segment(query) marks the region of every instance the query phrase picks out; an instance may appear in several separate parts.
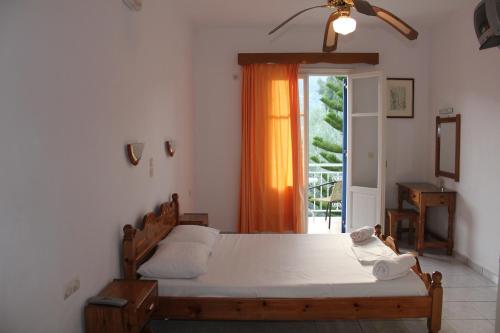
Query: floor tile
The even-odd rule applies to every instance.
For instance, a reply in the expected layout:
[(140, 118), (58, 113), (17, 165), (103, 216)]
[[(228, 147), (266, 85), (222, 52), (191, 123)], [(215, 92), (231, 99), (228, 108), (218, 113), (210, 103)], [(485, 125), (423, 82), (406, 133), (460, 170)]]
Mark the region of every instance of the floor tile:
[(487, 320), (447, 320), (447, 322), (456, 333), (494, 333), (494, 326)]
[(496, 301), (497, 295), (497, 287), (475, 287), (473, 288), (444, 288), (444, 298), (443, 296), (445, 302), (456, 301), (475, 301), (479, 302), (492, 301)]
[(471, 273), (467, 273), (460, 275), (455, 275), (449, 274), (443, 276), (443, 287), (447, 288), (456, 287), (494, 287), (496, 284), (477, 273), (473, 272)]
[(404, 320), (403, 323), (405, 327), (405, 332), (410, 333), (418, 333), (427, 332), (427, 320)]
[(404, 321), (396, 320), (389, 320), (385, 321), (381, 320), (361, 320), (360, 322), (362, 329), (364, 333), (408, 333), (408, 328)]
[(487, 319), (478, 311), (477, 307), (475, 307), (473, 302), (445, 302), (443, 305), (443, 319)]
[(316, 331), (319, 333), (335, 333), (339, 332), (346, 333), (363, 333), (361, 326), (358, 321), (316, 321)]
[(343, 328), (349, 328), (353, 327), (359, 330), (346, 330), (347, 333), (363, 333), (356, 321), (352, 321), (351, 325), (347, 324), (343, 325), (330, 322), (332, 330), (318, 330), (315, 322), (311, 321), (306, 322), (284, 321), (274, 321), (270, 322), (262, 321), (152, 321), (151, 326), (155, 333), (167, 333), (171, 332), (182, 333), (231, 333), (235, 332), (242, 333), (252, 333), (256, 332), (267, 333), (298, 333), (341, 332), (333, 330), (337, 327), (343, 332)]
[(470, 268), (462, 264), (458, 263), (453, 264), (449, 263), (442, 263), (444, 264), (436, 265), (432, 264), (428, 266), (425, 264), (422, 265), (422, 269), (426, 272), (426, 269), (431, 273), (436, 270), (442, 273), (444, 278), (443, 279), (447, 276), (456, 275), (472, 275), (477, 274), (477, 276), (481, 276), (475, 272)]
[(434, 271), (438, 271), (442, 273), (445, 278), (448, 275), (472, 275), (477, 274), (473, 270), (466, 266), (462, 264), (453, 264), (445, 262), (441, 263), (428, 263), (420, 261), (422, 270), (428, 273), (433, 273)]
[[(496, 302), (471, 302), (471, 304), (475, 309), (477, 311), (481, 314), (482, 318), (485, 319), (494, 320), (496, 317)], [(467, 318), (462, 318), (465, 319)]]
[(441, 329), (439, 333), (456, 333), (455, 329), (451, 326), (448, 320), (444, 320), (443, 318), (442, 322)]

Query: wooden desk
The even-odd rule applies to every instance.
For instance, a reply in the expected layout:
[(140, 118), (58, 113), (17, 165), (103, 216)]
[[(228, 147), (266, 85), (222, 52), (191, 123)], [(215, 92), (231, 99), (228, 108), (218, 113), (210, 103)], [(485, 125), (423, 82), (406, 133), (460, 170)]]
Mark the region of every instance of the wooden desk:
[[(447, 248), (447, 254), (452, 256), (453, 248), (453, 241), (454, 223), (456, 204), (456, 192), (445, 190), (443, 193), (438, 187), (431, 184), (423, 183), (397, 183), (398, 187), (398, 201), (399, 209), (403, 209), (403, 200), (418, 208), (419, 216), (417, 244), (417, 248), (419, 255), (423, 255), (424, 248)], [(448, 235), (446, 240), (430, 241), (425, 242), (425, 227), (427, 211), (428, 207), (439, 207), (444, 206), (448, 208)], [(439, 239), (434, 233), (433, 236)]]

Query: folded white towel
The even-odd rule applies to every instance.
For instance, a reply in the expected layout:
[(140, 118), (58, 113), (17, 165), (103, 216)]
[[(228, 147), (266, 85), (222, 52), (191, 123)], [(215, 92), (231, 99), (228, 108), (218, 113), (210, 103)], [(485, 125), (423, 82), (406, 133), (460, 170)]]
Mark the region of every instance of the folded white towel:
[(373, 275), (379, 280), (390, 280), (402, 277), (408, 274), (412, 266), (416, 265), (416, 260), (414, 256), (410, 254), (405, 254), (399, 256), (392, 259), (383, 259), (376, 261), (373, 267)]
[(361, 244), (353, 244), (351, 247), (355, 255), (359, 262), (363, 265), (373, 265), (377, 261), (383, 259), (390, 259), (398, 256), (397, 254), (387, 246), (383, 244), (381, 240), (376, 237), (372, 237), (366, 241)]
[(352, 231), (350, 235), (351, 238), (354, 243), (361, 243), (369, 239), (373, 236), (374, 232), (374, 228), (366, 226), (362, 228)]

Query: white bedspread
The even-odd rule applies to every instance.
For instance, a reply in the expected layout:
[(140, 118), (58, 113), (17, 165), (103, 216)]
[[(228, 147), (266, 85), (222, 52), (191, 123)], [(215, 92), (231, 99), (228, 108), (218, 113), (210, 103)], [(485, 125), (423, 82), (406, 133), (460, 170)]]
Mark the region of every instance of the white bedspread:
[[(360, 297), (401, 296), (427, 296), (427, 291), (424, 284), (418, 276), (412, 272), (405, 277), (390, 281), (377, 281), (371, 271), (372, 265), (362, 265), (357, 259), (352, 250), (352, 242), (349, 235), (277, 235), (248, 235), (226, 234), (220, 237), (209, 260), (207, 273), (195, 279), (159, 279), (159, 296), (192, 297), (288, 298)], [(386, 246), (378, 240), (380, 246)]]

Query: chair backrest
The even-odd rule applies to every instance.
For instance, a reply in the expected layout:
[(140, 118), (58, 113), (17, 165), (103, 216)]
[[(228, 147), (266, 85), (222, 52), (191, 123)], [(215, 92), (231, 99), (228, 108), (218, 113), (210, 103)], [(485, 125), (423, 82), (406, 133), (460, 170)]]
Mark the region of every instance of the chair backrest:
[(343, 181), (339, 181), (335, 183), (334, 183), (332, 187), (332, 191), (330, 199), (331, 202), (341, 202), (342, 200), (343, 185)]

